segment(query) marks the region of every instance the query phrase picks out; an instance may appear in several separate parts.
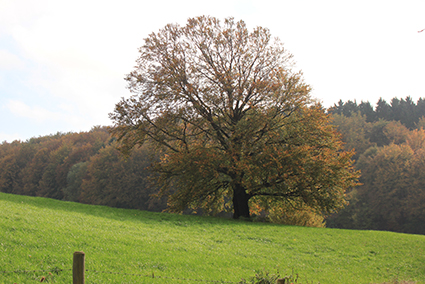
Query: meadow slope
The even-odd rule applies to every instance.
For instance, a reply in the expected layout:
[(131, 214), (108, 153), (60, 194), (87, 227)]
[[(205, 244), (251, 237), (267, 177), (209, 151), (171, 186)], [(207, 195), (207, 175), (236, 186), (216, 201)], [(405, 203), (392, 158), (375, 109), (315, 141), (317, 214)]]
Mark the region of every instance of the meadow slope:
[(0, 283), (39, 283), (43, 276), (46, 283), (71, 283), (72, 254), (76, 251), (84, 251), (86, 255), (86, 283), (199, 283), (203, 281), (225, 281), (234, 283), (252, 277), (256, 272), (266, 270), (272, 273), (279, 271), (281, 275), (299, 273), (299, 283), (381, 283), (395, 279), (416, 281), (425, 284), (425, 236), (373, 231), (361, 231), (289, 226), (239, 221), (210, 217), (188, 216), (112, 208), (0, 193)]

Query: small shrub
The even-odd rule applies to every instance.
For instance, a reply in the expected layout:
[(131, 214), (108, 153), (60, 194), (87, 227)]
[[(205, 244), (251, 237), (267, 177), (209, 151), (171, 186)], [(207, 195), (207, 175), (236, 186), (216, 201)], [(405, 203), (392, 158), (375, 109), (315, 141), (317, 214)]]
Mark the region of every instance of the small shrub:
[(413, 281), (406, 281), (400, 280), (397, 278), (394, 279), (390, 282), (385, 282), (380, 284), (414, 284), (418, 282)]
[(276, 284), (278, 279), (282, 279), (284, 280), (283, 284), (301, 284), (298, 280), (298, 274), (294, 275), (293, 271), (291, 275), (282, 277), (282, 275), (281, 277), (278, 271), (277, 274), (271, 274), (267, 271), (261, 271), (254, 274), (256, 275), (252, 277), (248, 280), (242, 279), (242, 281), (238, 283), (241, 284)]

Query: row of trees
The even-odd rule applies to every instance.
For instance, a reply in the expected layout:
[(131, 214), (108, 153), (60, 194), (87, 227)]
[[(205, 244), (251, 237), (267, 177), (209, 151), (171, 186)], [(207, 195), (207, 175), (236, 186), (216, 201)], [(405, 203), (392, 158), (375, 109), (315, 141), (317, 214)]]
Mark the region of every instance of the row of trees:
[[(63, 133), (31, 139), (25, 142), (17, 141), (11, 143), (3, 142), (0, 146), (0, 192), (32, 196), (46, 197), (69, 201), (123, 208), (156, 211), (162, 211), (167, 209), (167, 197), (158, 197), (158, 189), (152, 182), (152, 173), (149, 169), (152, 162), (159, 159), (159, 155), (146, 147), (135, 147), (129, 155), (125, 156), (118, 150), (116, 140), (110, 135), (105, 127), (95, 127), (90, 132), (72, 133)], [(284, 203), (269, 209), (263, 200), (258, 200), (252, 204), (251, 212), (263, 219), (267, 211), (267, 219), (273, 222), (320, 227), (324, 226), (324, 217), (307, 206), (294, 210), (293, 206)], [(201, 214), (209, 212), (198, 208), (185, 208), (184, 212), (192, 214)], [(231, 209), (231, 200), (227, 200), (219, 211), (213, 212), (228, 215), (226, 208)]]
[(362, 172), (360, 180), (361, 184), (348, 192), (349, 205), (337, 214), (330, 216), (327, 220), (327, 226), (332, 227), (358, 229), (369, 229), (388, 230), (400, 232), (425, 234), (425, 142), (424, 117), (422, 116), (415, 125), (415, 129), (409, 129), (399, 121), (389, 121), (381, 119), (374, 122), (367, 122), (367, 116), (357, 112), (352, 112), (348, 115), (340, 114), (333, 114), (333, 122), (342, 134), (346, 150), (355, 149), (356, 168)]
[(25, 142), (15, 141), (11, 143), (4, 142), (0, 146), (0, 191), (15, 194), (46, 197), (69, 201), (73, 201), (91, 204), (98, 204), (116, 207), (160, 211), (166, 208), (166, 200), (157, 200), (151, 196), (156, 189), (147, 186), (149, 173), (146, 168), (149, 166), (148, 153), (142, 148), (135, 149), (130, 157), (126, 159), (116, 148), (115, 141), (104, 127), (95, 127), (90, 132), (59, 134), (43, 137), (33, 138)]
[(393, 98), (389, 104), (381, 97), (374, 108), (370, 102), (362, 102), (358, 105), (356, 101), (350, 101), (344, 102), (341, 100), (328, 110), (329, 113), (343, 115), (349, 118), (353, 113), (355, 114), (359, 112), (366, 117), (366, 122), (375, 122), (380, 120), (380, 119), (388, 121), (398, 121), (409, 129), (417, 128), (417, 125), (425, 113), (425, 99), (419, 98), (416, 103), (409, 96), (404, 99)]
[[(118, 151), (116, 142), (104, 127), (95, 127), (90, 132), (59, 134), (31, 139), (25, 142), (1, 143), (0, 148), (0, 191), (17, 194), (46, 197), (92, 204), (100, 204), (116, 207), (160, 211), (167, 209), (166, 198), (159, 199), (153, 196), (158, 193), (158, 188), (149, 183), (151, 173), (147, 168), (151, 165), (151, 161), (159, 159), (159, 155), (147, 147), (137, 147), (126, 157)], [(336, 114), (332, 115), (332, 120), (342, 134), (346, 150), (356, 149), (356, 168), (362, 171), (361, 184), (348, 192), (349, 205), (338, 213), (329, 216), (326, 220), (328, 227), (389, 230), (403, 232), (425, 234), (425, 173), (425, 132), (423, 127), (411, 130), (397, 121), (387, 121), (367, 122), (366, 117), (358, 112), (348, 116)], [(270, 206), (270, 201), (258, 199), (251, 203), (251, 212), (258, 216), (264, 216), (266, 212), (269, 220), (282, 223), (313, 226), (323, 226), (324, 217), (308, 206), (295, 207), (281, 201), (275, 201), (280, 206)], [(226, 207), (231, 208), (231, 202), (228, 198)], [(194, 210), (186, 212), (200, 212)]]

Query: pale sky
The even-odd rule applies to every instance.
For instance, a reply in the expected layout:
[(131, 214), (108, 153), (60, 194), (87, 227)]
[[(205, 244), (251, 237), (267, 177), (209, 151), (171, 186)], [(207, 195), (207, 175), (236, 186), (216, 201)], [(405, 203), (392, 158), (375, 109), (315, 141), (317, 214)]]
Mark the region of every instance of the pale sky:
[(210, 1), (164, 0), (140, 1), (130, 0), (111, 1), (105, 0), (0, 0), (0, 141), (26, 140), (30, 138), (63, 132), (89, 131), (94, 125), (111, 125), (108, 115), (121, 98), (130, 96), (123, 77), (132, 70), (138, 55), (137, 49), (151, 32), (156, 32), (170, 22), (186, 25), (186, 18), (207, 15), (223, 19), (231, 16), (238, 20), (244, 20), (250, 29), (259, 26), (269, 28), (273, 36), (279, 37), (286, 47), (294, 56), (297, 68), (303, 70), (305, 81), (313, 87), (312, 95), (328, 107), (341, 100), (370, 101), (374, 106), (381, 96), (388, 102), (394, 97), (403, 98), (411, 96), (415, 102), (421, 97), (425, 97), (425, 32), (418, 32), (425, 28), (425, 1), (390, 1), (356, 1), (250, 0), (218, 0)]

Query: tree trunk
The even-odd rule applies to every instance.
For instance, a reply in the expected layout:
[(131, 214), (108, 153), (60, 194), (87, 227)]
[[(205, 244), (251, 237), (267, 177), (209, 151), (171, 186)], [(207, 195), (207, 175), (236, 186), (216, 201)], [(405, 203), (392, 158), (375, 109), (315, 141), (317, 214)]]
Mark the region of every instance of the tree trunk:
[(233, 191), (233, 207), (234, 211), (233, 218), (237, 220), (240, 216), (241, 217), (249, 218), (250, 216), (248, 201), (249, 201), (250, 197), (246, 192), (245, 188), (240, 184), (237, 183), (232, 185)]

